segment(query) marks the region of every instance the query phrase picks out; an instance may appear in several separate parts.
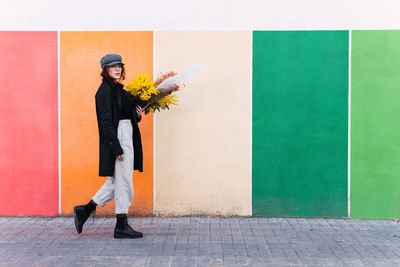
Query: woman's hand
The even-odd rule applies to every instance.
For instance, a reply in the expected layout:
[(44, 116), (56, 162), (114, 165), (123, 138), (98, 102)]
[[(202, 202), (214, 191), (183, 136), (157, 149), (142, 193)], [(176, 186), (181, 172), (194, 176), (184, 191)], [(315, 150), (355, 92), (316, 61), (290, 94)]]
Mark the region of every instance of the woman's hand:
[(124, 158), (123, 154), (119, 155), (117, 157), (118, 160), (122, 161)]

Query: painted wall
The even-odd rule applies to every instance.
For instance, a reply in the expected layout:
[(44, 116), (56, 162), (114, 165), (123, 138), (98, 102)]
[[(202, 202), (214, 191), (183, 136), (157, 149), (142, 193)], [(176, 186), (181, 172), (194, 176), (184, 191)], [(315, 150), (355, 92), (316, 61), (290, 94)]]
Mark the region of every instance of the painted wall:
[[(60, 131), (61, 137), (61, 214), (65, 215), (73, 213), (73, 205), (87, 203), (108, 178), (98, 176), (99, 147), (98, 132), (94, 96), (101, 82), (100, 58), (107, 53), (116, 53), (121, 55), (126, 66), (126, 81), (131, 80), (136, 75), (142, 72), (152, 75), (153, 65), (153, 32), (60, 32), (60, 49), (61, 127)], [(135, 193), (134, 198), (134, 203), (131, 208), (130, 213), (137, 215), (146, 215), (153, 214), (153, 121), (152, 116), (145, 116), (140, 124), (144, 154), (144, 173), (134, 172), (133, 181)], [(105, 207), (97, 210), (98, 214), (114, 214), (114, 201)]]
[[(207, 69), (188, 82), (187, 87), (178, 93), (180, 105), (160, 114), (146, 116), (140, 124), (145, 152), (145, 173), (134, 173), (135, 199), (130, 214), (137, 215), (245, 215), (329, 217), (380, 218), (400, 218), (398, 166), (398, 131), (395, 121), (400, 111), (397, 104), (400, 67), (400, 30), (358, 31), (305, 31), (298, 28), (293, 31), (198, 31), (196, 27), (187, 31), (137, 31), (134, 26), (128, 31), (104, 31), (16, 32), (0, 31), (0, 89), (1, 93), (0, 134), (0, 207), (0, 216), (31, 215), (51, 216), (71, 214), (74, 205), (87, 202), (107, 178), (98, 178), (98, 136), (95, 112), (94, 95), (100, 82), (99, 59), (107, 52), (121, 53), (127, 66), (127, 82), (140, 72), (179, 71), (192, 64), (203, 63)], [(104, 215), (113, 215), (113, 204), (97, 211)], [(333, 24), (321, 22), (322, 27), (329, 30)], [(348, 163), (348, 146), (352, 149)], [(212, 27), (209, 20), (202, 26)]]
[(253, 214), (270, 216), (335, 217), (347, 217), (347, 140), (348, 130), (347, 126), (348, 78), (348, 31), (270, 31), (268, 32), (254, 32), (253, 37), (253, 147), (252, 151), (253, 173)]
[(352, 31), (352, 82), (351, 143), (351, 215), (355, 218), (400, 218), (400, 127), (397, 121), (400, 113), (399, 99), (400, 95), (400, 31)]
[(51, 216), (58, 214), (58, 130), (57, 63), (57, 32), (0, 32), (0, 120), (0, 150), (2, 155), (0, 159), (0, 216), (32, 215)]
[(169, 111), (157, 114), (156, 119), (156, 208), (157, 214), (166, 215), (206, 214), (217, 215), (250, 215), (250, 141), (251, 49), (251, 32), (156, 32), (155, 72), (174, 70), (179, 71), (198, 62), (206, 66), (206, 70), (188, 82), (186, 87), (179, 94), (180, 105)]

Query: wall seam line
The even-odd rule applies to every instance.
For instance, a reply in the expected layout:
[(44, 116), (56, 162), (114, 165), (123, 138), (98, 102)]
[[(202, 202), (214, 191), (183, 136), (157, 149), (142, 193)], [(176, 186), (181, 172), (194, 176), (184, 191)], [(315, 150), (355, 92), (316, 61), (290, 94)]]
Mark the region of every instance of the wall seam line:
[[(156, 213), (156, 114), (154, 111), (153, 116), (153, 215), (157, 214)], [(154, 81), (155, 74), (155, 70), (156, 50), (156, 31), (153, 31), (153, 79)]]
[(60, 217), (61, 215), (61, 164), (61, 100), (60, 79), (60, 31), (57, 31), (57, 58), (58, 78), (58, 185), (59, 189), (58, 200), (58, 213)]
[(254, 31), (251, 31), (250, 42), (250, 52), (251, 50), (250, 57), (250, 115), (250, 143), (250, 180), (250, 216), (253, 216), (252, 201), (252, 174), (252, 107), (253, 103), (252, 99), (253, 89), (253, 62), (253, 35)]
[(352, 36), (352, 32), (353, 31), (349, 30), (349, 43), (348, 64), (348, 115), (348, 217), (351, 218), (351, 60)]

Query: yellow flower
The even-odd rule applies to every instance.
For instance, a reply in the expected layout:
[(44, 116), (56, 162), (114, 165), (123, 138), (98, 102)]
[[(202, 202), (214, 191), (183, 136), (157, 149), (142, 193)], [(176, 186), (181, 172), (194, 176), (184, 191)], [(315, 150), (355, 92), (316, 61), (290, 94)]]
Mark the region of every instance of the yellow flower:
[(161, 107), (159, 108), (163, 109), (169, 107), (169, 105), (178, 105), (178, 100), (176, 95), (172, 95), (167, 95), (166, 96), (162, 98), (155, 102)]
[(138, 75), (132, 80), (133, 81), (127, 83), (126, 87), (129, 92), (133, 95), (138, 96), (140, 99), (145, 101), (150, 99), (152, 95), (157, 95), (159, 92), (156, 88), (154, 83), (149, 75), (143, 73)]

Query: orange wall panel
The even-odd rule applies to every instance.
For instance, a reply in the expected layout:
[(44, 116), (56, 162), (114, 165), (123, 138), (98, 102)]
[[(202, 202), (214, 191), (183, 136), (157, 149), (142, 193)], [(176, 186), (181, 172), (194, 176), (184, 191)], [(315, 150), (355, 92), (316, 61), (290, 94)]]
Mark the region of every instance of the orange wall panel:
[(58, 115), (57, 32), (0, 32), (0, 150), (2, 154), (0, 158), (0, 216), (36, 215), (47, 216), (54, 216), (58, 214)]
[[(115, 53), (121, 55), (126, 68), (126, 77), (125, 82), (132, 80), (135, 75), (144, 72), (153, 75), (153, 32), (60, 32), (60, 71), (61, 93), (61, 207), (63, 215), (73, 214), (73, 205), (87, 203), (108, 178), (98, 176), (99, 141), (95, 107), (95, 94), (101, 82), (101, 73), (100, 61), (101, 57), (108, 53)], [(133, 180), (135, 194), (133, 204), (130, 210), (130, 214), (141, 215), (148, 215), (153, 213), (153, 119), (152, 115), (144, 116), (139, 125), (142, 136), (144, 155), (144, 173), (134, 171)], [(114, 215), (114, 200), (103, 208), (98, 208), (97, 213), (101, 215)]]

